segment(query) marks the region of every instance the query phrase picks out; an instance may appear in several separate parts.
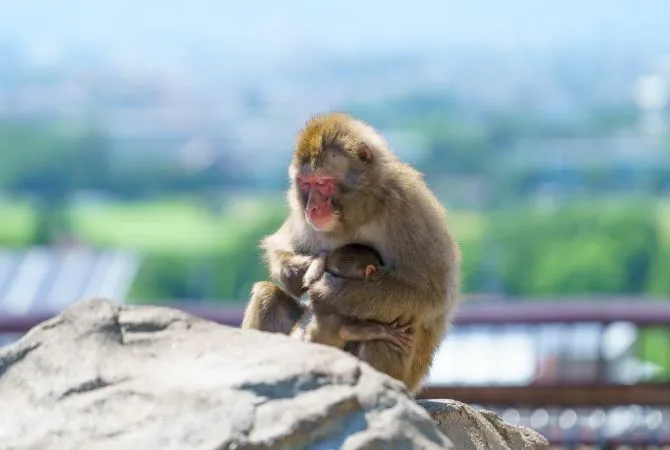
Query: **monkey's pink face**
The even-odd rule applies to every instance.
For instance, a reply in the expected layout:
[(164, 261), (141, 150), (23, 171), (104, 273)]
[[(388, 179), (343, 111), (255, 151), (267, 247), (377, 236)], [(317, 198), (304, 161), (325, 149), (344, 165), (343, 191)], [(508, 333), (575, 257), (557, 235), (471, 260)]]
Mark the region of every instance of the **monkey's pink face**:
[(296, 178), (297, 185), (303, 196), (305, 208), (305, 219), (316, 229), (322, 231), (331, 231), (339, 224), (339, 214), (336, 210), (333, 199), (337, 193), (337, 182), (335, 178), (318, 173), (306, 175), (298, 175)]

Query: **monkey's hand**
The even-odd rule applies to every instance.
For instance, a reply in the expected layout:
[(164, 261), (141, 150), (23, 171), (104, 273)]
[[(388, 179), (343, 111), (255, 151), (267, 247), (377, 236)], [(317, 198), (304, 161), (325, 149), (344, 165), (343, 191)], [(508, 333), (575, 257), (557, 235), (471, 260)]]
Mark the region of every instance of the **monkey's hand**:
[(314, 255), (296, 253), (295, 249), (297, 232), (294, 230), (295, 224), (290, 220), (286, 220), (278, 231), (264, 239), (261, 245), (265, 253), (265, 258), (269, 265), (271, 278), (280, 282), (286, 292), (293, 297), (298, 298), (304, 293), (303, 280), (305, 273), (315, 257)]
[(349, 320), (345, 320), (345, 323), (336, 324), (335, 326), (339, 327), (339, 336), (346, 341), (359, 342), (378, 340), (382, 340), (390, 343), (393, 350), (405, 354), (410, 353), (414, 342), (410, 325), (401, 325), (399, 321), (389, 324), (385, 324), (369, 321)]
[(383, 339), (387, 340), (392, 344), (392, 348), (397, 350), (402, 353), (410, 353), (414, 342), (411, 326), (409, 324), (401, 325), (399, 321), (397, 320), (387, 326)]
[(325, 271), (327, 252), (321, 252), (312, 262), (306, 272), (303, 278), (303, 282), (302, 287), (307, 290), (315, 281), (322, 277)]
[(279, 280), (289, 294), (297, 298), (301, 296), (306, 290), (303, 285), (303, 281), (305, 274), (313, 261), (313, 257), (301, 255), (292, 255), (282, 259), (282, 263), (279, 272)]

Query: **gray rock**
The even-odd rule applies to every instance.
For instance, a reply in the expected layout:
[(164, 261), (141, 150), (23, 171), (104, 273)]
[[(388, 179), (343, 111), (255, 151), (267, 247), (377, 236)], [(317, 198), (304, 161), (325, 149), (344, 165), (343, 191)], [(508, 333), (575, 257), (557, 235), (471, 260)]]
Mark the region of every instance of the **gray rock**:
[(436, 421), (440, 430), (451, 439), (456, 449), (473, 450), (479, 449), (496, 450), (546, 450), (550, 448), (548, 441), (543, 436), (531, 429), (521, 426), (512, 426), (503, 422), (499, 416), (491, 411), (477, 410), (466, 404), (453, 400), (419, 400), (418, 403), (426, 409)]
[[(459, 416), (480, 417), (463, 404), (458, 413), (452, 403), (442, 412), (437, 403), (416, 404), (408, 395), (403, 385), (337, 349), (299, 342), (286, 336), (225, 327), (170, 308), (122, 306), (107, 300), (94, 300), (76, 304), (61, 314), (35, 327), (17, 342), (0, 350), (0, 449), (145, 449), (366, 449), (443, 449), (508, 448), (514, 429), (485, 416), (482, 423), (472, 423)], [(442, 423), (439, 427), (453, 435), (454, 447), (438, 428), (428, 411)], [(482, 438), (491, 445), (481, 447)]]

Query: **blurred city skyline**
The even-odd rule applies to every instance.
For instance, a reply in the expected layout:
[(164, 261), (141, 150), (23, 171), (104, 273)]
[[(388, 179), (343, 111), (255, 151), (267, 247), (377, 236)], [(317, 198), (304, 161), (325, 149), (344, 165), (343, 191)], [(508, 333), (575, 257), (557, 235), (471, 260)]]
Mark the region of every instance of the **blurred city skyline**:
[[(0, 2), (0, 102), (0, 115), (23, 117), (69, 117), (94, 121), (112, 140), (113, 152), (121, 157), (137, 154), (183, 155), (191, 166), (212, 160), (214, 153), (223, 152), (241, 165), (250, 153), (264, 155), (245, 169), (251, 183), (279, 186), (295, 133), (311, 113), (335, 109), (356, 110), (362, 105), (384, 102), (390, 98), (417, 95), (449, 97), (462, 104), (462, 119), (482, 125), (486, 112), (514, 109), (558, 123), (577, 121), (592, 109), (647, 102), (667, 97), (667, 78), (670, 73), (670, 37), (663, 25), (670, 22), (670, 5), (661, 1), (579, 2), (574, 0), (536, 3), (529, 0), (456, 2), (451, 1), (314, 3), (305, 1), (233, 3), (198, 0), (193, 2), (119, 1), (90, 2), (65, 0), (55, 5), (43, 0)], [(400, 156), (414, 164), (426, 153), (422, 136), (379, 123)], [(167, 134), (180, 141), (179, 145), (166, 145)]]

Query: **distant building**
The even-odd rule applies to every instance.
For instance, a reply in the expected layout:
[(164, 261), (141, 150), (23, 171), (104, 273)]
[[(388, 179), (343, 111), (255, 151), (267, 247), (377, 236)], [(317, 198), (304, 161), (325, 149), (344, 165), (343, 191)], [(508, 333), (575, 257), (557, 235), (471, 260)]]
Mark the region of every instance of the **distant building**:
[(648, 189), (649, 174), (670, 170), (670, 151), (662, 146), (635, 133), (598, 137), (565, 137), (522, 140), (510, 148), (503, 159), (502, 170), (511, 173), (516, 173), (523, 178), (523, 190), (527, 192), (551, 192), (555, 195), (582, 189), (593, 183), (594, 177), (604, 177), (598, 183), (607, 190)]
[(18, 315), (39, 312), (58, 312), (76, 301), (96, 296), (100, 296), (123, 302), (140, 267), (140, 257), (133, 252), (115, 249), (109, 250), (93, 250), (81, 247), (35, 247), (21, 250), (0, 249), (0, 314)]
[(576, 169), (580, 170), (595, 169), (613, 169), (624, 166), (632, 168), (648, 169), (661, 166), (670, 168), (670, 152), (651, 143), (639, 136), (632, 133), (628, 134), (599, 137), (565, 137), (522, 140), (516, 145), (511, 148), (505, 159), (510, 169), (548, 169), (559, 170)]

